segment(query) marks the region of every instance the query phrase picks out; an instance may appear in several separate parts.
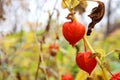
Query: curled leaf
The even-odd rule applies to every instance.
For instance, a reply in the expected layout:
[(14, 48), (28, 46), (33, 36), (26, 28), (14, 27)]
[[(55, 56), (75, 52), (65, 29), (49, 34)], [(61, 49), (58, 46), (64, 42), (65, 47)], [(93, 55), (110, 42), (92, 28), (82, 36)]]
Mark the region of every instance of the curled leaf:
[(74, 16), (75, 12), (76, 11), (72, 10), (71, 11), (66, 18), (71, 20), (72, 22), (74, 20)]
[(90, 35), (92, 31), (92, 27), (93, 29), (95, 25), (100, 21), (101, 21), (102, 17), (103, 18), (105, 10), (105, 6), (103, 2), (99, 1), (95, 1), (99, 4), (98, 6), (93, 8), (91, 14), (87, 15), (92, 19), (92, 21), (88, 26), (87, 36), (88, 35)]

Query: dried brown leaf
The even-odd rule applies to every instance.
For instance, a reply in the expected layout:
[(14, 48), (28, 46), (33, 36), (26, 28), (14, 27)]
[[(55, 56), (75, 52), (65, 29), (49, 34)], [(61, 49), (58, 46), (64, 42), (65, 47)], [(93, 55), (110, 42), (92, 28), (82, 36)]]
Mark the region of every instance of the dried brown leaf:
[(93, 77), (90, 77), (90, 76), (85, 79), (87, 80), (93, 80)]
[(96, 56), (100, 58), (101, 57), (99, 53), (93, 53), (88, 57), (91, 58), (95, 58)]
[(114, 51), (120, 53), (120, 49), (117, 49)]
[(118, 57), (120, 61), (120, 53), (118, 56)]
[(95, 25), (99, 22), (100, 22), (104, 15), (105, 10), (105, 6), (103, 2), (99, 1), (95, 1), (98, 3), (98, 6), (93, 8), (91, 14), (87, 15), (92, 19), (92, 21), (89, 25), (88, 28), (87, 35), (90, 35), (92, 31), (92, 27), (93, 29)]
[(71, 20), (72, 22), (74, 20), (74, 16), (75, 12), (73, 9), (67, 16), (66, 18)]
[(120, 49), (117, 49), (114, 51), (118, 53), (118, 57), (120, 61)]

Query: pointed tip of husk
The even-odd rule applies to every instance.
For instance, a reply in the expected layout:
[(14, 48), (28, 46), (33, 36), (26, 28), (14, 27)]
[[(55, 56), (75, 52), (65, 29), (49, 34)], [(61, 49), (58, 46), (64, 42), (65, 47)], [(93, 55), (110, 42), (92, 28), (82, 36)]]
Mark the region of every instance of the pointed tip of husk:
[(69, 43), (72, 45), (73, 48), (75, 44), (73, 43)]

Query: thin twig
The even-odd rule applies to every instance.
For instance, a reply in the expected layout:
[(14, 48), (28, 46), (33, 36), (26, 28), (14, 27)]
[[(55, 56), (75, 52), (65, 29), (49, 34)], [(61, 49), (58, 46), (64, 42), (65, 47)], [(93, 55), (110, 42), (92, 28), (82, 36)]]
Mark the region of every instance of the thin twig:
[(84, 46), (84, 50), (86, 53), (86, 42), (84, 38), (83, 37)]
[[(38, 46), (40, 50), (39, 57), (39, 59), (37, 69), (36, 73), (35, 80), (37, 80), (39, 71), (39, 68), (41, 61), (44, 65), (45, 64), (42, 51), (43, 51), (42, 45), (43, 41), (43, 39), (41, 39), (42, 41), (37, 42), (39, 41), (35, 41), (38, 43), (36, 44), (40, 44)], [(48, 80), (48, 78), (47, 74), (46, 69), (43, 69), (44, 72), (46, 77), (46, 80)], [(44, 35), (42, 35), (42, 38), (44, 38)]]
[(116, 51), (114, 50), (111, 51), (104, 56), (106, 57), (113, 53), (114, 52)]
[(50, 26), (51, 20), (55, 10), (58, 0), (56, 0), (56, 2), (55, 3), (51, 14), (49, 14), (49, 19), (47, 23), (46, 30), (45, 28), (45, 32), (48, 32), (50, 28)]
[(39, 71), (39, 67), (41, 60), (41, 56), (39, 54), (39, 57), (37, 69), (35, 77), (35, 80), (37, 80)]
[[(52, 16), (54, 13), (55, 8), (58, 0), (55, 1), (57, 2), (55, 2), (53, 10), (49, 17), (48, 24), (48, 25), (45, 31), (41, 36), (42, 36), (41, 41), (38, 42), (37, 37), (35, 32), (34, 31), (35, 34), (34, 35), (36, 43), (38, 46), (40, 50), (39, 57), (39, 59), (36, 73), (35, 78), (35, 80), (37, 80), (39, 71), (39, 67), (41, 62), (45, 65), (45, 64), (42, 51), (43, 51), (42, 46), (42, 45), (44, 41), (43, 41), (47, 32), (47, 30), (48, 32), (50, 28), (50, 24)], [(47, 72), (46, 69), (43, 69), (44, 72), (46, 77), (46, 80), (48, 80)], [(38, 24), (37, 25), (38, 27)], [(39, 46), (39, 44), (40, 44), (40, 45)]]

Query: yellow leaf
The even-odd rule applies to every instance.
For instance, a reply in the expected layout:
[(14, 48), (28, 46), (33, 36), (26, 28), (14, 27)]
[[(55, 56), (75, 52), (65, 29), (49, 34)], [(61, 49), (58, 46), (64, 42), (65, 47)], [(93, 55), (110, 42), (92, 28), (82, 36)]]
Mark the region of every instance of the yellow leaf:
[(86, 73), (81, 70), (77, 73), (77, 74), (75, 78), (75, 80), (85, 80), (86, 76)]
[(71, 8), (72, 8), (76, 7), (79, 3), (79, 1), (77, 0), (72, 0), (71, 3)]
[[(67, 4), (69, 6), (70, 6), (71, 0), (62, 0), (61, 6), (63, 7), (61, 8), (67, 8), (67, 6), (66, 5)], [(65, 3), (66, 1), (66, 3), (65, 5)]]
[(80, 3), (83, 8), (86, 8), (87, 6), (87, 1), (85, 0), (79, 0)]
[[(77, 0), (62, 0), (62, 5), (61, 3), (62, 7), (63, 8), (67, 8), (67, 7), (72, 8), (76, 7), (79, 3), (79, 1)], [(66, 5), (67, 5), (68, 6), (66, 6)]]

